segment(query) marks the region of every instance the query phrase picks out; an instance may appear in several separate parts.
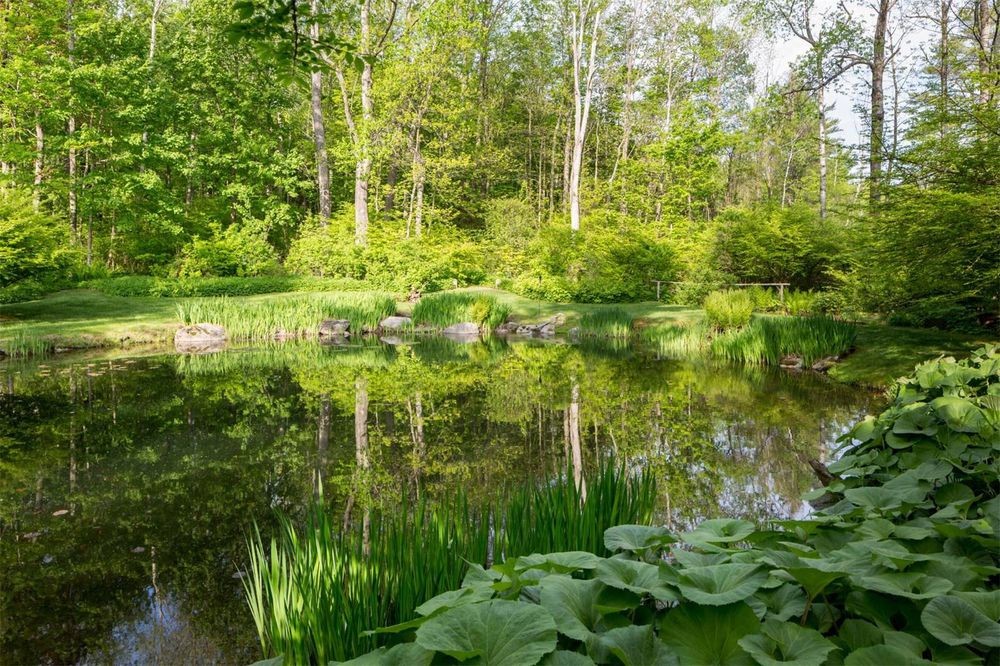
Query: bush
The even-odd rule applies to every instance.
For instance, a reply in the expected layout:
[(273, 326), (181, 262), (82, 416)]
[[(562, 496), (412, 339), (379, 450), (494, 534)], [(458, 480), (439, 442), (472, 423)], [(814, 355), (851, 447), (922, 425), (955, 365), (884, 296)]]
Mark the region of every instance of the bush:
[(360, 291), (367, 288), (365, 284), (349, 279), (338, 279), (295, 277), (268, 277), (174, 278), (163, 278), (147, 276), (123, 276), (114, 278), (105, 278), (81, 282), (78, 287), (95, 289), (109, 295), (127, 297), (139, 297), (143, 296), (164, 297), (246, 296), (273, 293), (303, 291)]
[(721, 330), (746, 326), (750, 321), (754, 308), (750, 294), (743, 290), (714, 291), (706, 297), (703, 305), (707, 322), (714, 328)]
[(213, 227), (211, 237), (207, 239), (195, 238), (183, 248), (174, 271), (180, 277), (209, 277), (273, 275), (280, 272), (277, 254), (268, 240), (266, 230), (251, 220), (239, 225), (232, 225), (223, 229), (218, 226)]
[(415, 305), (413, 311), (413, 323), (443, 328), (455, 323), (472, 322), (477, 324), (485, 331), (492, 331), (506, 320), (510, 313), (510, 307), (497, 301), (496, 297), (472, 292), (440, 292), (423, 296)]
[[(892, 404), (879, 416), (862, 421), (842, 439), (848, 450), (828, 471), (840, 477), (806, 497), (829, 506), (810, 517), (761, 528), (748, 521), (717, 518), (677, 535), (662, 527), (631, 524), (605, 530), (603, 551), (538, 553), (509, 559), (488, 569), (472, 564), (459, 589), (437, 595), (418, 609), (418, 619), (380, 630), (404, 641), (371, 657), (376, 663), (430, 663), (459, 655), (475, 655), (486, 663), (610, 663), (614, 657), (628, 664), (798, 663), (823, 664), (994, 663), (1000, 643), (1000, 594), (996, 580), (1000, 549), (996, 526), (1000, 519), (997, 476), (1000, 409), (993, 387), (1000, 385), (1000, 353), (988, 347), (961, 364), (950, 358), (923, 364), (899, 388)], [(501, 627), (508, 641), (496, 641), (486, 627)]]
[(785, 301), (784, 306), (787, 313), (794, 316), (799, 316), (819, 314), (819, 299), (817, 294), (811, 291), (789, 291), (785, 296)]
[(780, 302), (773, 290), (759, 285), (754, 285), (745, 289), (753, 304), (754, 311), (759, 312), (770, 312), (777, 311), (780, 307)]
[(29, 195), (19, 190), (0, 188), (0, 302), (10, 302), (40, 297), (52, 287), (62, 283), (69, 277), (72, 267), (79, 260), (78, 252), (68, 247), (68, 235), (63, 224), (52, 216), (34, 211)]

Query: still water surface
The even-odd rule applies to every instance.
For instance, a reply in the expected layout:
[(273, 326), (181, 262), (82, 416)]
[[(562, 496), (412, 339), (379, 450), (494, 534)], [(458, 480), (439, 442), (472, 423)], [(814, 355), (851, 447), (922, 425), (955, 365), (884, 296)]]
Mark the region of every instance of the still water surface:
[(415, 345), (326, 347), (310, 344), (239, 350), (204, 356), (163, 355), (111, 360), (72, 360), (21, 366), (0, 363), (0, 664), (69, 663), (245, 663), (258, 658), (251, 618), (243, 603), (241, 579), (246, 534), (255, 521), (266, 533), (275, 523), (275, 509), (299, 515), (321, 481), (332, 510), (339, 510), (350, 488), (360, 452), (372, 464), (369, 484), (381, 498), (397, 498), (417, 484), (432, 496), (456, 488), (485, 497), (510, 484), (543, 481), (572, 461), (570, 427), (576, 423), (585, 467), (608, 455), (658, 474), (660, 519), (677, 530), (705, 517), (731, 516), (760, 521), (807, 512), (797, 496), (813, 484), (807, 459), (828, 457), (836, 439), (862, 413), (873, 408), (874, 396), (818, 376), (665, 360), (639, 349), (521, 343), (459, 344), (427, 339)]

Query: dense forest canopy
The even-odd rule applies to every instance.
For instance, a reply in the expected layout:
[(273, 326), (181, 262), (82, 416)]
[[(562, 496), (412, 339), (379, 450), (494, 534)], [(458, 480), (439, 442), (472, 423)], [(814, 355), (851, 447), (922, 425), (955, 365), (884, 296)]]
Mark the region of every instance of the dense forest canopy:
[[(0, 4), (0, 287), (8, 300), (112, 272), (179, 276), (309, 274), (360, 279), (401, 291), (496, 282), (521, 293), (553, 300), (611, 301), (650, 298), (654, 279), (684, 281), (673, 297), (691, 300), (728, 281), (790, 281), (796, 288), (823, 289), (830, 310), (882, 312), (906, 323), (973, 327), (995, 321), (1000, 270), (1000, 51), (998, 6), (989, 0), (844, 0), (836, 5), (805, 0), (361, 0), (3, 0)], [(830, 99), (849, 97), (862, 137), (839, 130)], [(803, 52), (777, 80), (760, 55), (792, 48)]]

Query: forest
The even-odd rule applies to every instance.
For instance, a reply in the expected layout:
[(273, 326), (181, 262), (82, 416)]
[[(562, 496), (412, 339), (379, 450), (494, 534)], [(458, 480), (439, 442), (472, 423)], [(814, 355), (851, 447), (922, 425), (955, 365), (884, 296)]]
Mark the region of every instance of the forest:
[(826, 3), (809, 0), (642, 0), (561, 2), (553, 0), (368, 0), (360, 3), (288, 0), (9, 0), (0, 5), (0, 303), (31, 299), (56, 289), (127, 274), (184, 279), (211, 276), (325, 276), (401, 293), (482, 284), (549, 301), (610, 302), (650, 300), (660, 279), (672, 301), (697, 304), (713, 289), (739, 282), (788, 282), (792, 289), (819, 291), (822, 310), (842, 316), (875, 315), (903, 325), (995, 331), (1000, 283), (1000, 46), (997, 6), (988, 0), (890, 0)]

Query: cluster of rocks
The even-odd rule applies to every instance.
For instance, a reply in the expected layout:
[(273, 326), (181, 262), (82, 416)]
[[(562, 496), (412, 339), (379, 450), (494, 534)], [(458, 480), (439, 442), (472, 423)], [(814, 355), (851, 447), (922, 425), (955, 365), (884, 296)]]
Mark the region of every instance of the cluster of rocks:
[(174, 344), (177, 351), (184, 353), (205, 353), (219, 351), (225, 348), (228, 337), (225, 328), (219, 325), (207, 323), (199, 323), (182, 327), (177, 330), (174, 337)]
[(552, 317), (536, 324), (524, 324), (513, 321), (509, 321), (502, 324), (496, 329), (496, 333), (500, 335), (513, 335), (527, 337), (540, 337), (547, 338), (555, 336), (556, 327), (565, 323), (565, 316), (560, 313)]
[(812, 371), (824, 373), (834, 366), (840, 358), (839, 356), (830, 356), (822, 358), (816, 361), (807, 368), (802, 357), (796, 354), (790, 354), (785, 356), (779, 361), (779, 365), (782, 369), (791, 370), (800, 370), (811, 369)]

